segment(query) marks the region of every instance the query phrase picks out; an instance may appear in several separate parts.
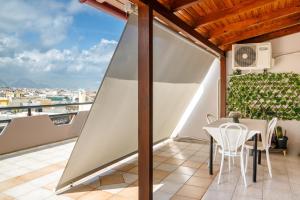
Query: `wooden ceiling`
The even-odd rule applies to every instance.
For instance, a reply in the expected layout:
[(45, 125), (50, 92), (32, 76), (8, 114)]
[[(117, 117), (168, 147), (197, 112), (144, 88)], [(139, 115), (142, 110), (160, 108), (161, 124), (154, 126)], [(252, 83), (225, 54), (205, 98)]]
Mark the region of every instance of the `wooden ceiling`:
[(158, 2), (196, 31), (202, 36), (221, 49), (226, 51), (231, 49), (232, 44), (236, 43), (255, 42), (260, 42), (300, 31), (300, 0), (158, 0)]
[[(210, 51), (218, 55), (223, 56), (225, 51), (231, 50), (232, 44), (239, 43), (245, 43), (262, 42), (298, 32), (300, 32), (300, 0), (130, 0), (133, 4), (138, 4), (142, 2), (148, 4), (152, 4), (153, 11), (155, 16), (165, 23), (171, 28)], [(128, 0), (80, 0), (80, 1), (109, 12), (119, 17), (126, 19), (127, 15), (124, 11), (124, 5)], [(115, 4), (121, 4), (118, 6)]]

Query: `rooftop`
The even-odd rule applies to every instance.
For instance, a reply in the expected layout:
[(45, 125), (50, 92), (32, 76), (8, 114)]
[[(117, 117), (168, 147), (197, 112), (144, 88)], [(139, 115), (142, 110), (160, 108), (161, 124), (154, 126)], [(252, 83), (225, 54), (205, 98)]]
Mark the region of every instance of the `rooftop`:
[[(240, 175), (239, 166), (236, 166), (229, 174), (225, 164), (225, 172), (222, 178), (222, 184), (218, 185), (216, 178), (217, 171), (214, 172), (214, 176), (208, 175), (208, 168), (207, 166), (209, 145), (205, 143), (190, 143), (169, 140), (156, 149), (154, 153), (154, 199), (192, 200), (197, 199), (240, 199), (300, 199), (300, 177), (299, 167), (300, 161), (299, 157), (293, 156), (284, 157), (280, 154), (271, 154), (273, 173), (273, 179), (269, 178), (267, 166), (263, 155), (261, 164), (258, 169), (258, 179), (256, 184), (251, 182), (252, 170), (248, 170), (247, 176), (249, 187), (245, 189)], [(103, 173), (98, 174), (93, 178), (61, 194), (55, 194), (54, 189), (60, 177), (75, 143), (73, 139), (66, 143), (61, 143), (55, 146), (51, 145), (41, 147), (29, 152), (1, 159), (0, 162), (0, 199), (11, 200), (15, 199), (20, 200), (49, 200), (56, 199), (60, 200), (75, 199), (85, 200), (102, 199), (138, 199), (137, 176), (137, 161), (135, 156), (125, 162), (118, 163), (118, 166)], [(219, 169), (218, 163), (220, 159), (217, 158), (213, 169)]]

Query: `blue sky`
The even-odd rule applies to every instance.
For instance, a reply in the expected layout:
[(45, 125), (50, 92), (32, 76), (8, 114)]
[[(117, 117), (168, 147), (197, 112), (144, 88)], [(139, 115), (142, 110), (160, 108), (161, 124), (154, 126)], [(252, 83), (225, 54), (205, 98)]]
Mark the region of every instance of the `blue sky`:
[(9, 85), (16, 85), (16, 82), (21, 83), (27, 80), (33, 81), (38, 84), (59, 88), (77, 88), (96, 89), (98, 86), (117, 44), (126, 22), (116, 18), (89, 6), (81, 3), (77, 0), (41, 0), (37, 1), (27, 0), (11, 0), (1, 2), (0, 13), (0, 80), (5, 82)]

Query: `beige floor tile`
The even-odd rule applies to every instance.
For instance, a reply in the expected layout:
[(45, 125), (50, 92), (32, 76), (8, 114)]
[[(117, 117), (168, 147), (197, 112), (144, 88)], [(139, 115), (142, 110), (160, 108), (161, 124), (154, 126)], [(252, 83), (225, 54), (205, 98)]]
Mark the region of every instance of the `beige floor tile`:
[(159, 165), (155, 168), (157, 169), (165, 171), (171, 172), (175, 171), (178, 167), (178, 165), (170, 164), (163, 163)]
[(61, 167), (60, 166), (56, 164), (53, 164), (42, 168), (25, 174), (17, 177), (15, 177), (22, 181), (30, 181), (34, 179), (38, 178), (51, 173), (57, 171), (61, 169)]
[(85, 185), (80, 185), (80, 186), (73, 188), (63, 193), (62, 195), (65, 196), (70, 197), (68, 198), (76, 199), (84, 195), (85, 194), (94, 190), (95, 189)]
[(204, 178), (195, 176), (191, 177), (185, 184), (187, 185), (191, 185), (200, 187), (205, 188), (205, 189), (209, 187), (212, 181), (212, 180), (208, 178)]
[(157, 180), (161, 180), (168, 176), (170, 173), (170, 172), (162, 170), (156, 169), (154, 169), (153, 172), (153, 178)]
[(181, 166), (179, 167), (173, 172), (187, 175), (193, 175), (196, 171), (196, 169), (194, 168), (187, 167)]
[(44, 199), (47, 200), (74, 200), (70, 198), (65, 196), (53, 194), (53, 195), (48, 198)]
[(16, 198), (26, 194), (27, 193), (28, 193), (36, 189), (37, 189), (37, 188), (28, 183), (24, 183), (24, 184), (19, 185), (15, 187), (10, 188), (10, 189), (3, 192), (5, 194), (9, 196), (15, 197)]
[(231, 200), (232, 198), (232, 193), (220, 191), (207, 191), (203, 197), (202, 196), (202, 200)]
[(234, 198), (245, 198), (262, 199), (263, 195), (263, 189), (264, 188), (260, 187), (259, 188), (250, 186), (245, 187), (244, 185), (240, 184), (238, 184), (234, 192)]
[(207, 190), (200, 187), (187, 185), (184, 185), (177, 193), (177, 195), (188, 197), (192, 198), (201, 199), (204, 194), (205, 194), (206, 191)]
[(173, 158), (186, 160), (192, 155), (181, 154), (183, 153), (178, 153), (175, 155), (171, 157)]
[(113, 175), (108, 175), (100, 178), (100, 185), (102, 186), (109, 185), (120, 184), (125, 183), (125, 181), (122, 174), (111, 174)]
[(113, 196), (108, 199), (111, 200), (129, 200), (129, 199), (123, 196), (117, 195), (113, 195)]
[(164, 162), (164, 163), (176, 165), (180, 165), (184, 162), (186, 161), (183, 159), (171, 158), (165, 161)]
[(263, 182), (263, 186), (264, 190), (283, 190), (288, 191), (292, 188), (290, 188), (290, 183), (288, 182), (284, 182), (269, 180)]
[(193, 176), (196, 176), (204, 178), (208, 178), (213, 179), (216, 175), (216, 173), (213, 174), (215, 175), (210, 175), (208, 170), (206, 169), (200, 169), (196, 171)]
[(42, 187), (51, 191), (55, 189), (58, 183), (59, 182), (56, 181), (52, 182), (44, 186)]
[(138, 187), (136, 187), (130, 186), (126, 188), (117, 194), (125, 198), (128, 198), (128, 200), (138, 200)]
[(163, 180), (166, 181), (177, 183), (184, 183), (191, 177), (190, 175), (186, 175), (182, 174), (173, 173), (169, 175)]
[(123, 184), (117, 184), (111, 185), (101, 186), (98, 188), (99, 190), (113, 194), (115, 194), (121, 191), (127, 187), (128, 187), (129, 184), (125, 183), (121, 183)]
[(15, 200), (15, 198), (7, 195), (3, 194), (0, 193), (0, 200)]
[(189, 160), (185, 161), (182, 165), (182, 166), (187, 167), (196, 168), (200, 168), (200, 166), (204, 163), (200, 162), (199, 162)]
[(129, 173), (138, 174), (138, 167), (137, 166), (133, 168), (128, 171)]
[(199, 200), (196, 198), (186, 197), (178, 195), (174, 195), (171, 199), (172, 200)]
[(160, 156), (169, 157), (169, 158), (174, 156), (176, 153), (172, 152), (161, 152), (156, 155)]
[(131, 184), (136, 181), (138, 180), (138, 175), (137, 174), (125, 173), (123, 175), (122, 173), (125, 183), (130, 184)]
[(112, 195), (111, 193), (110, 193), (98, 190), (93, 190), (95, 191), (91, 191), (79, 197), (78, 200), (105, 200), (113, 196)]
[(285, 190), (264, 190), (263, 193), (263, 199), (266, 200), (291, 200), (292, 198), (292, 193)]
[(18, 200), (43, 200), (47, 198), (50, 198), (53, 194), (54, 193), (50, 191), (45, 189), (39, 188), (41, 189), (37, 189), (30, 192), (20, 197), (18, 197)]
[(13, 178), (0, 182), (0, 192), (4, 191), (17, 186), (23, 183), (24, 183), (24, 182), (16, 178)]
[(158, 191), (154, 193), (153, 196), (153, 200), (170, 200), (170, 199), (173, 195), (174, 194), (167, 193), (160, 191)]
[(178, 183), (163, 181), (165, 182), (160, 183), (163, 185), (159, 188), (159, 191), (161, 191), (172, 194), (175, 194), (183, 185), (182, 183)]

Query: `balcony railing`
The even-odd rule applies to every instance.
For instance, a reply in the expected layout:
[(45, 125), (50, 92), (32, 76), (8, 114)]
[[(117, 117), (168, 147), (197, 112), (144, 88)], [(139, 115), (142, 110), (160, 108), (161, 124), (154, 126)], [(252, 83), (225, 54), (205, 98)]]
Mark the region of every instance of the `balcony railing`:
[[(14, 152), (56, 142), (78, 137), (88, 115), (90, 109), (86, 108), (81, 109), (80, 106), (89, 105), (93, 104), (93, 102), (86, 102), (84, 103), (71, 103), (63, 104), (41, 105), (16, 106), (6, 107), (0, 107), (0, 113), (7, 115), (5, 119), (0, 120), (0, 155)], [(64, 109), (54, 108), (56, 107), (67, 107)], [(21, 115), (16, 114), (21, 112)], [(7, 111), (7, 113), (3, 112)]]
[[(86, 105), (90, 105), (94, 102), (83, 102), (81, 103), (70, 103), (60, 104), (40, 105), (36, 105), (20, 106), (16, 106), (0, 107), (0, 112), (3, 111), (14, 111), (12, 110), (18, 111), (23, 110), (27, 110), (27, 116), (32, 116), (32, 110), (35, 109), (39, 113), (43, 113), (43, 108), (60, 107), (75, 106)], [(65, 124), (69, 123), (73, 116), (77, 114), (79, 112), (66, 112), (68, 113), (52, 114), (48, 114), (51, 120), (53, 121), (55, 125)], [(3, 123), (7, 123), (11, 122), (12, 118), (8, 118), (10, 119), (4, 119), (0, 120), (0, 124)], [(3, 129), (3, 125), (2, 128), (0, 125), (0, 131)]]

